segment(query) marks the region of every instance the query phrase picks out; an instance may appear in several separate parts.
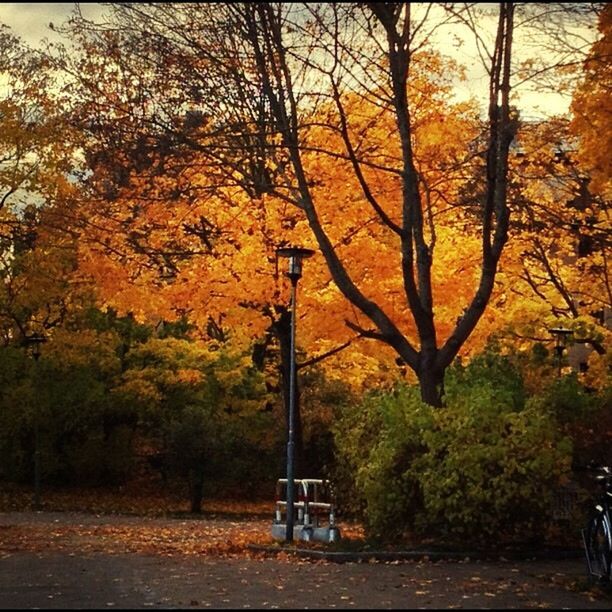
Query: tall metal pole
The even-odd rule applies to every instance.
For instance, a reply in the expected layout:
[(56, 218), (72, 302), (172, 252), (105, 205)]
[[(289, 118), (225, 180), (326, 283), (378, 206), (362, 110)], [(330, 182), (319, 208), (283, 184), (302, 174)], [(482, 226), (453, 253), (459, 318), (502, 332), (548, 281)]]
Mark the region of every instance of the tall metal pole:
[[(35, 446), (34, 455), (34, 485), (33, 508), (35, 510), (41, 510), (41, 477), (40, 444), (40, 434), (39, 411), (38, 402), (36, 402), (34, 413), (34, 442)], [(38, 343), (34, 347), (33, 357), (35, 365), (35, 372), (38, 373), (38, 362), (40, 355)]]
[(288, 432), (287, 451), (287, 487), (286, 530), (285, 538), (287, 542), (292, 542), (294, 538), (294, 517), (295, 493), (294, 489), (295, 481), (294, 475), (295, 433), (296, 373), (296, 301), (298, 281), (302, 274), (302, 260), (314, 256), (314, 250), (297, 247), (283, 247), (276, 250), (277, 257), (286, 257), (289, 261), (289, 266), (286, 275), (291, 281), (291, 310), (289, 396)]
[(289, 388), (289, 406), (287, 456), (287, 502), (286, 525), (286, 542), (293, 542), (294, 520), (294, 485), (295, 427), (295, 406), (296, 384), (296, 365), (295, 350), (296, 328), (296, 301), (298, 276), (291, 276), (291, 320), (290, 343), (290, 365)]
[(41, 510), (41, 496), (40, 492), (41, 488), (41, 481), (40, 474), (41, 470), (40, 459), (40, 441), (39, 426), (38, 414), (35, 415), (35, 441), (34, 464), (34, 485), (33, 508), (35, 510)]

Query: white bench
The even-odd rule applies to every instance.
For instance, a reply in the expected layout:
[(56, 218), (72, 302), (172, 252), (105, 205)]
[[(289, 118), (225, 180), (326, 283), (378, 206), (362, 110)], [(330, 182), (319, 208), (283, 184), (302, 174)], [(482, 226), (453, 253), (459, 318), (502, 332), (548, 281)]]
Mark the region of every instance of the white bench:
[[(297, 514), (294, 523), (294, 537), (305, 541), (316, 540), (331, 542), (340, 540), (340, 533), (335, 521), (335, 501), (330, 481), (322, 479), (294, 479), (296, 490), (294, 505), (294, 510)], [(287, 479), (282, 478), (277, 481), (275, 514), (272, 530), (273, 536), (277, 539), (286, 539), (286, 521), (287, 503), (286, 499)], [(326, 526), (320, 523), (327, 517)]]

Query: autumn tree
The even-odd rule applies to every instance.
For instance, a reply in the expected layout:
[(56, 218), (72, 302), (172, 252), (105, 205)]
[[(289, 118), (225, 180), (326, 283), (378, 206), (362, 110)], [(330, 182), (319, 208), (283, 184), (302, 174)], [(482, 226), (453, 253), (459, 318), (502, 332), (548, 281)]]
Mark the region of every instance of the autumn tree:
[[(260, 187), (288, 201), (302, 210), (335, 282), (345, 297), (374, 325), (373, 329), (350, 323), (358, 332), (390, 345), (417, 374), (426, 403), (440, 404), (444, 372), (476, 325), (490, 297), (497, 265), (508, 234), (508, 211), (506, 202), (508, 149), (517, 125), (510, 111), (510, 78), (514, 7), (509, 3), (500, 6), (494, 50), (490, 55), (489, 128), (486, 157), (487, 175), (479, 195), (482, 199), (482, 245), (481, 276), (472, 299), (452, 333), (439, 344), (435, 325), (431, 268), (435, 234), (431, 232), (432, 211), (427, 209), (413, 144), (413, 111), (409, 94), (414, 54), (428, 39), (418, 35), (428, 27), (426, 16), (417, 16), (409, 5), (370, 5), (366, 7), (299, 7), (267, 4), (226, 6), (208, 27), (232, 25), (236, 34), (231, 43), (242, 55), (242, 65), (251, 70), (238, 69), (231, 62), (222, 64), (221, 76), (234, 90), (254, 78), (267, 105), (266, 146), (279, 154), (265, 157), (286, 162), (291, 169), (287, 186), (264, 180)], [(366, 287), (358, 285), (325, 226), (313, 188), (317, 179), (309, 174), (305, 158), (308, 147), (306, 125), (312, 115), (312, 106), (325, 96), (335, 104), (333, 120), (326, 122), (328, 131), (341, 133), (345, 147), (343, 153), (322, 148), (320, 155), (341, 155), (351, 162), (363, 197), (377, 217), (377, 221), (397, 241), (405, 298), (417, 330), (416, 337), (408, 338), (380, 304), (369, 298)], [(400, 199), (387, 209), (380, 202), (364, 170), (377, 164), (365, 143), (351, 138), (349, 119), (341, 93), (346, 88), (352, 88), (366, 100), (372, 95), (382, 114), (394, 117), (396, 131), (389, 135), (397, 144), (398, 157), (378, 163), (383, 173), (400, 181)], [(315, 79), (314, 95), (309, 95), (307, 78)], [(308, 41), (298, 47), (297, 37)]]
[[(286, 233), (297, 221), (289, 219), (282, 208), (273, 212), (232, 185), (219, 185), (218, 169), (197, 139), (201, 120), (196, 113), (174, 117), (177, 106), (152, 103), (156, 111), (148, 114), (147, 96), (155, 94), (155, 78), (146, 70), (138, 71), (123, 54), (124, 42), (117, 48), (115, 34), (104, 32), (90, 41), (87, 28), (75, 29), (75, 38), (84, 52), (71, 64), (62, 59), (62, 66), (73, 83), (73, 122), (81, 127), (85, 140), (85, 156), (92, 172), (86, 183), (87, 195), (80, 212), (80, 263), (82, 272), (96, 277), (101, 300), (125, 312), (133, 312), (140, 320), (188, 316), (203, 334), (223, 341), (230, 331), (235, 343), (237, 336), (261, 341), (255, 347), (256, 360), (278, 341), (282, 387), (286, 388), (289, 377), (289, 326), (288, 291), (275, 261), (275, 249), (288, 239)], [(316, 354), (297, 365), (301, 369), (349, 346), (357, 334), (347, 329), (343, 337), (317, 335), (320, 347), (310, 347)], [(189, 129), (190, 140), (185, 142), (185, 129)]]
[[(164, 460), (164, 467), (168, 476), (181, 477), (188, 485), (192, 512), (201, 513), (205, 486), (212, 478), (218, 484), (223, 482), (223, 474), (241, 459), (248, 458), (253, 448), (257, 448), (259, 457), (263, 461), (267, 445), (272, 445), (276, 438), (270, 434), (270, 415), (261, 413), (261, 403), (266, 394), (262, 376), (253, 366), (249, 355), (226, 347), (221, 349), (213, 343), (201, 344), (174, 338), (151, 338), (148, 342), (135, 346), (128, 356), (128, 366), (112, 393), (119, 398), (126, 398), (139, 411), (141, 432), (148, 440), (153, 442)], [(256, 481), (258, 469), (254, 468), (250, 476)], [(251, 454), (250, 461), (257, 461)]]
[[(195, 151), (206, 163), (207, 184), (240, 189), (269, 209), (274, 201), (286, 204), (286, 218), (307, 224), (333, 281), (357, 317), (345, 317), (348, 328), (389, 348), (417, 375), (425, 402), (440, 405), (444, 372), (474, 332), (489, 304), (510, 225), (508, 194), (510, 145), (520, 127), (519, 114), (510, 104), (514, 73), (513, 40), (524, 27), (552, 14), (544, 5), (518, 6), (506, 2), (493, 7), (386, 4), (343, 5), (242, 3), (227, 5), (114, 5), (109, 23), (96, 25), (76, 18), (71, 31), (91, 49), (100, 43), (114, 63), (109, 70), (123, 86), (115, 95), (89, 99), (96, 120), (106, 114), (120, 125), (121, 141), (134, 151), (163, 145), (162, 150)], [(431, 97), (425, 85), (453, 76), (450, 60), (433, 49), (436, 36), (467, 24), (489, 77), (486, 113), (456, 140), (457, 149), (436, 163), (435, 146), (448, 145), (443, 127), (449, 117), (430, 108), (429, 117), (441, 127), (437, 133), (420, 130), (424, 106)], [(459, 313), (446, 309), (447, 298), (436, 283), (445, 276), (434, 271), (450, 250), (460, 253), (477, 239), (477, 257), (463, 284)], [(360, 268), (352, 262), (344, 243), (358, 234), (373, 254), (383, 245), (388, 264), (384, 277), (363, 261)], [(327, 214), (326, 205), (345, 179), (320, 172), (325, 165), (349, 170), (346, 202), (338, 215)], [(399, 282), (395, 313), (388, 304), (387, 272)], [(365, 109), (375, 109), (368, 123), (359, 125)], [(110, 136), (108, 119), (97, 126)], [(350, 224), (353, 219), (368, 219), (368, 224)]]
[[(77, 272), (77, 234), (73, 225), (74, 207), (79, 188), (75, 180), (78, 167), (73, 129), (64, 119), (57, 97), (57, 83), (46, 57), (26, 47), (3, 26), (0, 32), (0, 126), (2, 130), (0, 145), (0, 366), (3, 371), (2, 402), (1, 452), (6, 463), (15, 469), (4, 474), (9, 478), (22, 477), (34, 468), (37, 477), (55, 475), (68, 464), (58, 468), (58, 455), (75, 453), (85, 424), (96, 419), (102, 411), (94, 368), (85, 368), (70, 359), (67, 343), (63, 343), (62, 359), (48, 359), (68, 327), (77, 325), (79, 314), (91, 301), (90, 282)], [(41, 352), (47, 355), (35, 362), (24, 354), (22, 344), (34, 335), (41, 334), (49, 341)], [(73, 365), (69, 377), (61, 367)], [(52, 341), (52, 335), (60, 336), (57, 344)]]
[[(612, 82), (610, 57), (612, 48), (612, 11), (610, 5), (605, 5), (600, 15), (599, 22), (600, 38), (592, 47), (585, 62), (584, 75), (574, 93), (572, 105), (573, 118), (570, 127), (571, 134), (575, 135), (578, 140), (577, 160), (584, 173), (585, 188), (596, 198), (603, 202), (609, 202), (611, 196), (610, 183), (611, 169), (609, 156), (604, 155), (610, 144), (609, 124), (610, 108), (608, 102), (610, 89)], [(604, 279), (601, 294), (606, 308), (612, 308), (612, 290), (610, 284), (609, 262), (605, 248), (601, 248), (601, 272)], [(591, 226), (598, 225), (603, 236), (607, 234), (606, 229), (610, 224), (608, 208), (603, 207), (601, 214), (591, 220)], [(609, 247), (609, 239), (600, 244)], [(590, 244), (584, 247), (592, 247), (593, 240), (588, 238)]]
[(577, 338), (591, 338), (593, 348), (602, 355), (605, 351), (602, 341), (602, 331), (595, 328), (603, 323), (603, 313), (610, 303), (610, 294), (606, 260), (609, 247), (607, 211), (608, 207), (606, 198), (592, 190), (589, 177), (578, 164), (573, 140), (568, 131), (568, 122), (561, 117), (532, 125), (530, 130), (525, 130), (520, 142), (522, 151), (516, 162), (517, 185), (521, 187), (514, 201), (516, 216), (516, 231), (511, 241), (512, 251), (507, 264), (515, 266), (517, 282), (513, 290), (529, 301), (529, 293), (546, 306), (552, 321), (556, 319), (563, 320), (566, 326), (573, 320)]
[[(566, 57), (546, 72), (548, 82), (538, 81), (543, 91), (554, 86), (573, 96), (571, 108), (573, 117), (558, 116), (543, 120), (530, 120), (521, 131), (512, 161), (514, 178), (511, 194), (512, 207), (515, 215), (515, 231), (510, 241), (507, 269), (513, 269), (516, 281), (511, 291), (519, 296), (524, 313), (540, 302), (538, 317), (532, 310), (532, 319), (540, 319), (540, 325), (523, 317), (522, 330), (537, 336), (537, 329), (561, 324), (574, 330), (574, 340), (588, 344), (601, 356), (605, 355), (605, 340), (609, 333), (605, 326), (606, 313), (612, 304), (609, 275), (609, 164), (600, 155), (606, 148), (608, 133), (602, 127), (606, 120), (607, 106), (602, 102), (609, 79), (609, 53), (606, 49), (610, 14), (608, 7), (599, 6), (599, 38), (590, 46), (585, 44), (584, 31), (573, 27), (574, 43), (566, 29), (564, 37), (554, 22), (545, 27), (556, 32), (556, 55)], [(580, 22), (580, 12), (593, 7), (574, 7), (576, 22)], [(582, 62), (584, 72), (575, 74)], [(568, 79), (570, 74), (581, 78)], [(530, 68), (541, 67), (541, 62)]]
[[(293, 192), (284, 191), (304, 213), (335, 281), (342, 293), (375, 325), (374, 331), (353, 327), (392, 346), (418, 376), (424, 401), (439, 404), (444, 371), (471, 335), (493, 293), (498, 265), (508, 236), (510, 209), (510, 146), (519, 128), (517, 112), (509, 105), (513, 72), (512, 41), (521, 31), (515, 25), (513, 4), (500, 4), (497, 14), (497, 32), (487, 68), (490, 79), (488, 120), (484, 138), (475, 137), (473, 141), (486, 163), (467, 164), (468, 157), (459, 158), (465, 173), (475, 177), (469, 203), (478, 205), (478, 223), (471, 225), (481, 236), (480, 275), (462, 313), (446, 335), (440, 333), (445, 321), (434, 324), (436, 293), (433, 262), (444, 244), (437, 241), (441, 216), (431, 201), (431, 179), (421, 165), (424, 149), (419, 149), (418, 96), (411, 97), (411, 87), (418, 83), (417, 58), (428, 40), (423, 33), (429, 23), (408, 7), (399, 4), (385, 7), (370, 5), (363, 22), (354, 10), (292, 9), (268, 5), (248, 6), (236, 9), (261, 85), (267, 97), (274, 123), (280, 126), (279, 138), (293, 166)], [(339, 220), (326, 223), (322, 201), (317, 196), (317, 173), (310, 171), (307, 161), (309, 149), (313, 147), (307, 121), (314, 121), (307, 108), (321, 98), (323, 90), (336, 104), (336, 122), (328, 122), (327, 129), (339, 131), (365, 198), (386, 230), (397, 235), (405, 296), (417, 331), (413, 336), (391, 319), (381, 300), (372, 301), (370, 288), (355, 282), (350, 263), (330, 237)], [(351, 133), (351, 117), (340, 93), (343, 88), (354, 88), (363, 99), (377, 94), (379, 107), (396, 119), (397, 162), (385, 165), (365, 152), (372, 139)], [(401, 215), (388, 212), (369, 173), (377, 162), (384, 172), (401, 175)], [(359, 46), (359, 38), (350, 27), (359, 24), (378, 47)], [(313, 70), (328, 79), (327, 86), (312, 92)], [(517, 11), (517, 21), (541, 18), (537, 10)], [(469, 11), (450, 10), (456, 19), (471, 19)], [(312, 42), (299, 47), (297, 35)], [(317, 153), (339, 155), (331, 147)], [(452, 191), (444, 193), (453, 205)], [(378, 65), (368, 62), (378, 57)], [(383, 65), (382, 74), (375, 69)]]
[(4, 345), (16, 342), (30, 334), (52, 329), (63, 321), (66, 315), (80, 300), (78, 294), (85, 287), (75, 275), (76, 261), (75, 233), (71, 229), (72, 212), (78, 187), (68, 176), (76, 167), (71, 128), (66, 124), (52, 92), (56, 81), (45, 57), (29, 49), (4, 27), (0, 32), (0, 71), (3, 81), (0, 103), (0, 125), (3, 135), (0, 145), (0, 334)]

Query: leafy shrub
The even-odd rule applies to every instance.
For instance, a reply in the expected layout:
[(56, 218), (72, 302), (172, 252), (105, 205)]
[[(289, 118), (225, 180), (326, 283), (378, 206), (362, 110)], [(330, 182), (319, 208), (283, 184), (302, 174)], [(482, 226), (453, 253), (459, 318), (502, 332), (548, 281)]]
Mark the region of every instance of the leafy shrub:
[(199, 491), (211, 480), (211, 488), (218, 496), (221, 486), (240, 487), (245, 483), (256, 489), (262, 478), (269, 478), (277, 456), (275, 432), (284, 433), (276, 425), (273, 414), (264, 410), (267, 398), (262, 375), (253, 368), (248, 355), (236, 350), (212, 348), (201, 343), (170, 337), (152, 338), (149, 333), (129, 321), (123, 326), (124, 338), (113, 332), (112, 321), (100, 331), (80, 330), (75, 333), (57, 328), (37, 363), (20, 348), (0, 347), (0, 478), (21, 482), (32, 482), (36, 429), (38, 429), (43, 484), (106, 485), (124, 483), (137, 465), (137, 451), (147, 455), (154, 453), (164, 458), (163, 473), (188, 481), (193, 491)]
[(610, 446), (612, 442), (612, 413), (610, 409), (610, 387), (603, 387), (597, 392), (586, 390), (575, 373), (555, 379), (551, 384), (543, 388), (540, 394), (529, 399), (528, 405), (533, 406), (534, 410), (550, 415), (558, 423), (558, 427), (573, 440), (573, 463), (575, 468), (581, 468), (592, 462), (599, 464), (609, 464)]
[(435, 411), (432, 428), (421, 432), (426, 449), (413, 463), (411, 470), (421, 487), (423, 496), (423, 511), (414, 525), (420, 532), (441, 534), (454, 538), (496, 542), (499, 535), (533, 537), (543, 532), (552, 502), (553, 493), (563, 475), (568, 472), (571, 461), (571, 442), (558, 434), (554, 419), (531, 406), (518, 410), (507, 403), (507, 397), (499, 398), (494, 389), (485, 386), (478, 388), (467, 388), (444, 409)]
[(340, 496), (341, 509), (348, 513), (355, 513), (362, 516), (370, 536), (383, 539), (397, 537), (407, 528), (411, 527), (422, 505), (418, 482), (410, 467), (414, 459), (424, 453), (422, 431), (430, 428), (433, 415), (432, 408), (422, 403), (418, 389), (404, 384), (399, 384), (389, 392), (369, 393), (359, 405), (345, 406), (333, 430), (340, 467), (334, 476)]
[(0, 477), (17, 481), (21, 481), (30, 476), (33, 460), (33, 413), (32, 406), (34, 398), (34, 392), (30, 380), (31, 376), (32, 362), (24, 355), (24, 351), (11, 347), (1, 347), (0, 352)]
[(367, 395), (359, 405), (345, 408), (334, 431), (338, 452), (345, 465), (344, 477), (351, 479), (361, 515), (371, 536), (392, 540), (406, 532), (470, 541), (497, 541), (500, 534), (512, 537), (535, 537), (543, 533), (555, 489), (570, 467), (572, 446), (570, 439), (561, 432), (554, 415), (532, 403), (525, 404), (524, 390), (520, 376), (503, 357), (488, 354), (474, 360), (468, 367), (457, 366), (450, 371), (446, 383), (446, 406), (441, 409), (423, 405), (417, 389), (401, 384), (389, 392)]
[(579, 421), (590, 421), (597, 412), (601, 404), (600, 396), (587, 392), (575, 373), (555, 378), (550, 385), (543, 388), (540, 394), (530, 399), (531, 403), (554, 417), (560, 425), (567, 425)]
[(42, 481), (46, 484), (113, 484), (125, 480), (131, 465), (131, 426), (134, 422), (131, 408), (114, 403), (105, 391), (112, 377), (100, 364), (108, 351), (95, 344), (87, 351), (69, 343), (69, 337), (64, 337), (60, 347), (51, 342), (46, 345), (44, 353), (36, 363), (21, 350), (9, 347), (0, 349), (0, 378), (2, 385), (0, 396), (0, 456), (4, 470), (0, 468), (0, 477), (20, 482), (32, 481), (35, 447), (35, 430), (39, 431), (38, 446), (40, 452)]
[(520, 411), (525, 402), (525, 390), (521, 374), (508, 356), (498, 354), (492, 350), (487, 351), (471, 360), (468, 366), (463, 366), (457, 362), (448, 370), (445, 380), (445, 401), (452, 404), (456, 401), (460, 401), (466, 392), (470, 393), (476, 389), (487, 389), (489, 393), (495, 394), (496, 401)]
[[(140, 431), (165, 459), (161, 468), (166, 474), (188, 483), (192, 510), (199, 513), (204, 493), (213, 490), (218, 496), (220, 488), (250, 482), (255, 485), (261, 476), (257, 467), (269, 464), (270, 450), (274, 443), (269, 434), (274, 424), (272, 414), (263, 410), (267, 398), (262, 374), (252, 367), (249, 356), (240, 351), (209, 346), (174, 338), (152, 339), (130, 351), (126, 358), (127, 370), (123, 373), (121, 384), (114, 389), (116, 396), (132, 402), (138, 411)], [(245, 475), (248, 465), (253, 469)]]

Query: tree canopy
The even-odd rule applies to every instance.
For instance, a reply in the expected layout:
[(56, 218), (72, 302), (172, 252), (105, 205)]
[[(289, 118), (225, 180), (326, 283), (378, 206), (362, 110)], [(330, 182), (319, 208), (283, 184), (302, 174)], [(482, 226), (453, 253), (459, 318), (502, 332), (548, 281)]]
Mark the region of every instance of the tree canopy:
[[(3, 181), (3, 228), (18, 227), (25, 236), (35, 216), (63, 255), (74, 283), (93, 280), (99, 302), (148, 321), (188, 317), (202, 333), (242, 338), (245, 345), (277, 328), (287, 312), (288, 291), (274, 254), (279, 246), (298, 243), (318, 250), (301, 284), (302, 342), (310, 358), (342, 350), (345, 365), (353, 362), (355, 381), (392, 369), (394, 360), (412, 370), (428, 403), (442, 403), (444, 372), (457, 356), (468, 356), (516, 317), (542, 316), (541, 299), (553, 317), (588, 318), (609, 304), (606, 251), (606, 168), (588, 157), (598, 150), (583, 117), (599, 117), (584, 101), (595, 79), (605, 90), (607, 11), (598, 7), (502, 3), (498, 6), (373, 4), (110, 4), (106, 22), (93, 23), (76, 12), (60, 30), (72, 46), (53, 46), (44, 53), (15, 52), (4, 68), (12, 83), (2, 116), (9, 135)], [(545, 87), (544, 76), (577, 83), (572, 124), (561, 118), (535, 122), (524, 118), (514, 90), (531, 81)], [(489, 78), (481, 97), (460, 101), (453, 95), (466, 70), (438, 41), (452, 31), (461, 47), (473, 39), (475, 54)], [(579, 48), (575, 27), (594, 23), (599, 12), (601, 37), (591, 48), (586, 34)], [(542, 54), (525, 57), (527, 35), (540, 32)], [(14, 275), (18, 242), (14, 229), (4, 234)], [(18, 204), (26, 192), (28, 202), (39, 196), (44, 206)], [(14, 41), (4, 33), (7, 50)], [(553, 55), (550, 40), (559, 40)]]

